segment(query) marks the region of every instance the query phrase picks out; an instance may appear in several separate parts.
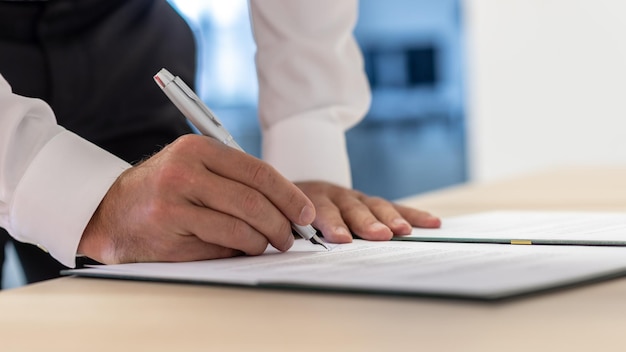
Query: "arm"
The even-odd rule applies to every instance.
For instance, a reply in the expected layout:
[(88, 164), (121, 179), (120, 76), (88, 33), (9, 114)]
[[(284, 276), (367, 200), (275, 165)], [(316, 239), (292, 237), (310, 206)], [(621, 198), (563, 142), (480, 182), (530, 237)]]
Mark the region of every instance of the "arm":
[(0, 75), (0, 209), (0, 224), (16, 239), (45, 247), (57, 260), (72, 268), (76, 252), (105, 263), (148, 261), (188, 261), (232, 256), (242, 254), (261, 254), (269, 244), (284, 252), (293, 244), (290, 221), (303, 225), (311, 224), (315, 216), (313, 205), (303, 192), (266, 163), (207, 137), (191, 135), (181, 137), (147, 160), (133, 167), (114, 156), (58, 126), (51, 110), (43, 101), (16, 96)]
[(263, 136), (263, 158), (293, 181), (323, 180), (346, 187), (351, 187), (350, 169), (345, 142), (345, 131), (360, 121), (369, 107), (370, 93), (363, 67), (363, 58), (352, 33), (356, 20), (357, 0), (288, 1), (276, 0), (251, 0), (250, 7), (257, 50), (256, 59), (259, 84), (259, 113)]
[(357, 16), (357, 0), (295, 0), (291, 1), (273, 0), (250, 0), (252, 22), (257, 48), (256, 61), (259, 80), (259, 113), (263, 136), (263, 157), (302, 189), (316, 206), (317, 217), (313, 224), (332, 242), (348, 242), (352, 240), (351, 232), (370, 240), (388, 240), (394, 235), (409, 234), (412, 226), (439, 227), (440, 220), (425, 212), (397, 205), (376, 197), (371, 197), (351, 189), (351, 177), (345, 139), (346, 130), (361, 120), (369, 107), (370, 93), (363, 67), (362, 55), (352, 34)]
[(75, 265), (75, 254), (84, 229), (103, 196), (120, 173), (130, 166), (114, 156), (57, 125), (54, 115), (49, 106), (40, 100), (14, 95), (5, 79), (0, 75), (0, 224), (17, 240), (39, 245), (49, 251), (53, 257), (70, 268)]

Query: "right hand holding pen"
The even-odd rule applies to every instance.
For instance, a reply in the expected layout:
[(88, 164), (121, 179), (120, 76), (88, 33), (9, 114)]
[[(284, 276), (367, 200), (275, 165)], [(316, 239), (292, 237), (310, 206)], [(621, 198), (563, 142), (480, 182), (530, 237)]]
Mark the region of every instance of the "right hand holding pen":
[(188, 261), (228, 257), (242, 254), (257, 255), (263, 253), (268, 243), (282, 251), (289, 249), (294, 241), (289, 221), (302, 225), (308, 225), (315, 219), (315, 211), (313, 205), (303, 192), (266, 163), (208, 137), (186, 134), (147, 160), (121, 174), (105, 196), (85, 229), (77, 252), (106, 264), (130, 262), (161, 261)]

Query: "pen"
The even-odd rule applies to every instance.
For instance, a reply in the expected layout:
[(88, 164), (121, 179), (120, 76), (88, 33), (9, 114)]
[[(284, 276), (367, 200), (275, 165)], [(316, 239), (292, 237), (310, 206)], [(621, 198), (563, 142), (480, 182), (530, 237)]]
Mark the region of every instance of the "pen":
[[(174, 76), (167, 70), (163, 68), (154, 76), (154, 80), (173, 103), (194, 126), (204, 135), (212, 137), (225, 144), (236, 149), (243, 151), (231, 135), (225, 128), (216, 116), (184, 82), (180, 77)], [(311, 225), (303, 226), (291, 223), (292, 229), (303, 238), (311, 242), (322, 246), (328, 250), (331, 249), (317, 236), (317, 232)]]

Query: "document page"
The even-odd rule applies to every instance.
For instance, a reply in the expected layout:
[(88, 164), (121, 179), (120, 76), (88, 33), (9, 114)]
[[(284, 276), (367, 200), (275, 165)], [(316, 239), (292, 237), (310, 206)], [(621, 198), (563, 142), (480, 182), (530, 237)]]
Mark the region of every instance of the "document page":
[(297, 240), (292, 249), (283, 254), (269, 248), (264, 255), (182, 263), (144, 263), (100, 266), (63, 272), (69, 275), (146, 280), (253, 286), (261, 287), (358, 292), (380, 294), (418, 295), (480, 299), (487, 300), (504, 298), (623, 274), (626, 270), (626, 248), (616, 247), (564, 246), (519, 246), (490, 244), (415, 242), (372, 242), (357, 240), (350, 244), (334, 245), (330, 252), (303, 240)]
[(626, 213), (584, 212), (561, 212), (500, 211), (496, 212), (487, 212), (443, 219), (441, 229), (425, 229), (415, 228), (410, 236), (396, 239), (413, 240), (459, 242), (484, 242), (507, 243), (516, 242), (522, 244), (525, 240), (529, 244), (568, 244), (591, 245), (609, 245), (626, 246)]

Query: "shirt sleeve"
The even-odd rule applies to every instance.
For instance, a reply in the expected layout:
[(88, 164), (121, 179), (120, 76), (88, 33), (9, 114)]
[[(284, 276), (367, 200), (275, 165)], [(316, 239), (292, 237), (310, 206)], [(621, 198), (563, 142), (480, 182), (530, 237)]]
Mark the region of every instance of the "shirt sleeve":
[(351, 177), (344, 132), (363, 118), (370, 104), (370, 91), (364, 71), (362, 54), (353, 35), (353, 30), (357, 16), (357, 0), (250, 0), (250, 7), (253, 31), (257, 47), (256, 62), (259, 85), (259, 115), (263, 138), (262, 153), (264, 159), (293, 181), (322, 180), (351, 188)]
[(20, 241), (35, 244), (47, 251), (57, 260), (66, 266), (74, 267), (76, 252), (82, 234), (93, 213), (112, 184), (129, 164), (58, 125), (50, 107), (39, 99), (27, 98), (13, 94), (7, 81), (0, 74), (0, 226), (6, 229), (12, 237)]

